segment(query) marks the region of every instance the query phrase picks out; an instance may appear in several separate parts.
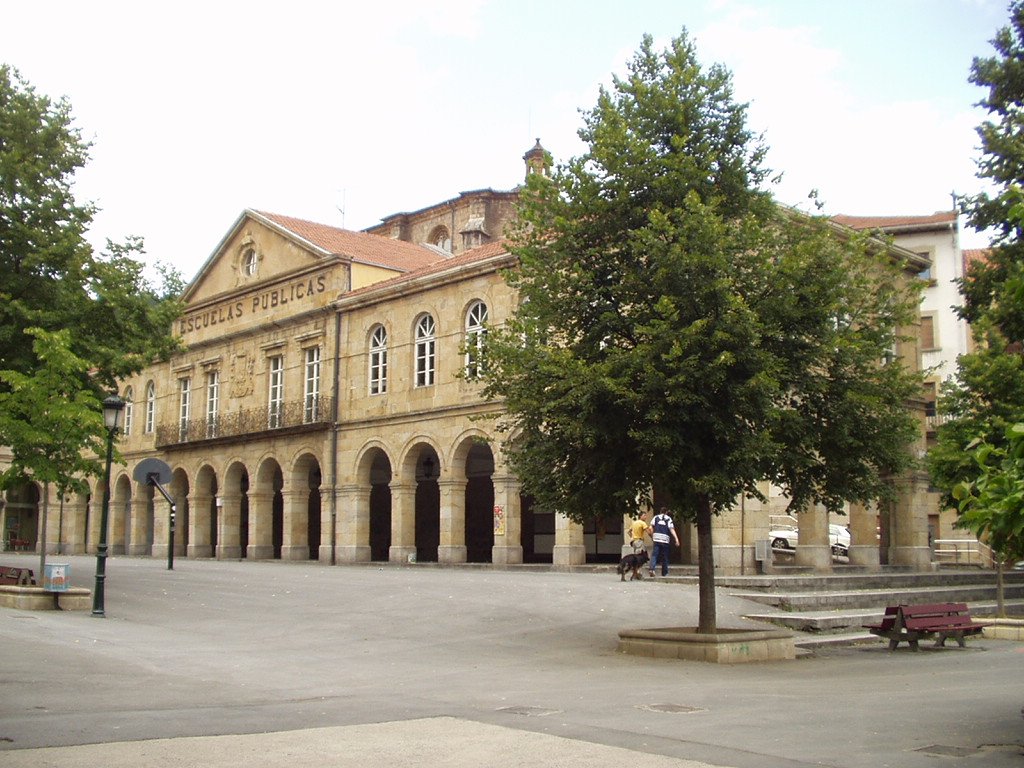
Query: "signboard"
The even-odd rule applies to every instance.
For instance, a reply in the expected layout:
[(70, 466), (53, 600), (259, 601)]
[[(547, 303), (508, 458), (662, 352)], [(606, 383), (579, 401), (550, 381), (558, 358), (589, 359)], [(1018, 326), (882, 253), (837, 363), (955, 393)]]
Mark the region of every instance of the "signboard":
[(496, 505), (493, 510), (494, 520), (494, 536), (504, 536), (506, 533), (506, 524), (505, 513), (503, 507), (499, 505)]
[(68, 590), (70, 581), (70, 565), (59, 563), (48, 563), (44, 565), (43, 582), (42, 587), (44, 591), (57, 592), (65, 592)]

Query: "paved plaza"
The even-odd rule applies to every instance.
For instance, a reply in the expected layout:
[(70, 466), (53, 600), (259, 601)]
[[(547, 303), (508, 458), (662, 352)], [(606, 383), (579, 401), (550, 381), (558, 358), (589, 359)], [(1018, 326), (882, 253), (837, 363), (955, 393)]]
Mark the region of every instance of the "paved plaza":
[[(883, 644), (835, 649), (792, 661), (727, 666), (626, 656), (616, 651), (617, 631), (626, 628), (694, 625), (698, 614), (695, 585), (621, 582), (610, 568), (562, 572), (530, 567), (337, 566), (297, 563), (176, 560), (171, 572), (164, 561), (117, 557), (108, 560), (105, 620), (83, 612), (32, 612), (0, 608), (0, 765), (4, 768), (162, 766), (490, 766), (795, 768), (799, 766), (1018, 766), (1024, 753), (1024, 643), (971, 637), (966, 648), (887, 651)], [(718, 589), (720, 626), (763, 626), (743, 620), (743, 613), (765, 610)], [(70, 562), (72, 585), (91, 588), (96, 558), (51, 556), (49, 562)], [(0, 564), (38, 568), (38, 555), (3, 553)]]

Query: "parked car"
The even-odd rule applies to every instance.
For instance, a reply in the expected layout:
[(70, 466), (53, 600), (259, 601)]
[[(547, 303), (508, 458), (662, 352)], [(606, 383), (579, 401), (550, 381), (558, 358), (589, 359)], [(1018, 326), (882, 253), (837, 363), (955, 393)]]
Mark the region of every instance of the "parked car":
[[(777, 526), (769, 531), (769, 538), (772, 548), (779, 549), (795, 549), (798, 543), (798, 529), (794, 526)], [(850, 533), (845, 526), (829, 524), (829, 536), (832, 553), (836, 555), (848, 556), (851, 539)]]

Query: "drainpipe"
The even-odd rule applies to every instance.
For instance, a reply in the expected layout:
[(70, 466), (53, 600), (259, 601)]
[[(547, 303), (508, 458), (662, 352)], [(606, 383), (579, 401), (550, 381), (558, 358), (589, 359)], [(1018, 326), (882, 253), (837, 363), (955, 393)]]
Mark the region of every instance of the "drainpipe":
[(336, 564), (337, 501), (338, 457), (338, 434), (340, 378), (340, 345), (341, 315), (340, 311), (335, 310), (335, 346), (332, 389), (333, 395), (330, 460), (331, 472), (331, 498), (330, 505), (331, 523), (330, 527), (331, 543), (331, 555), (330, 562), (332, 566)]

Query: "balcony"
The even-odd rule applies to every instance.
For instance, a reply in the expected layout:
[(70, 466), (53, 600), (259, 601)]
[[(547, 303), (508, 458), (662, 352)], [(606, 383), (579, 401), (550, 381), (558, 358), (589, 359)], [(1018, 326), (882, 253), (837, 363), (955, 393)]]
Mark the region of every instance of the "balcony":
[(275, 407), (250, 408), (222, 414), (212, 420), (204, 418), (182, 422), (176, 421), (158, 425), (156, 429), (156, 445), (160, 448), (182, 447), (211, 442), (228, 442), (241, 437), (249, 438), (264, 433), (280, 434), (321, 430), (331, 427), (333, 410), (333, 398), (320, 396), (315, 398), (280, 403)]

